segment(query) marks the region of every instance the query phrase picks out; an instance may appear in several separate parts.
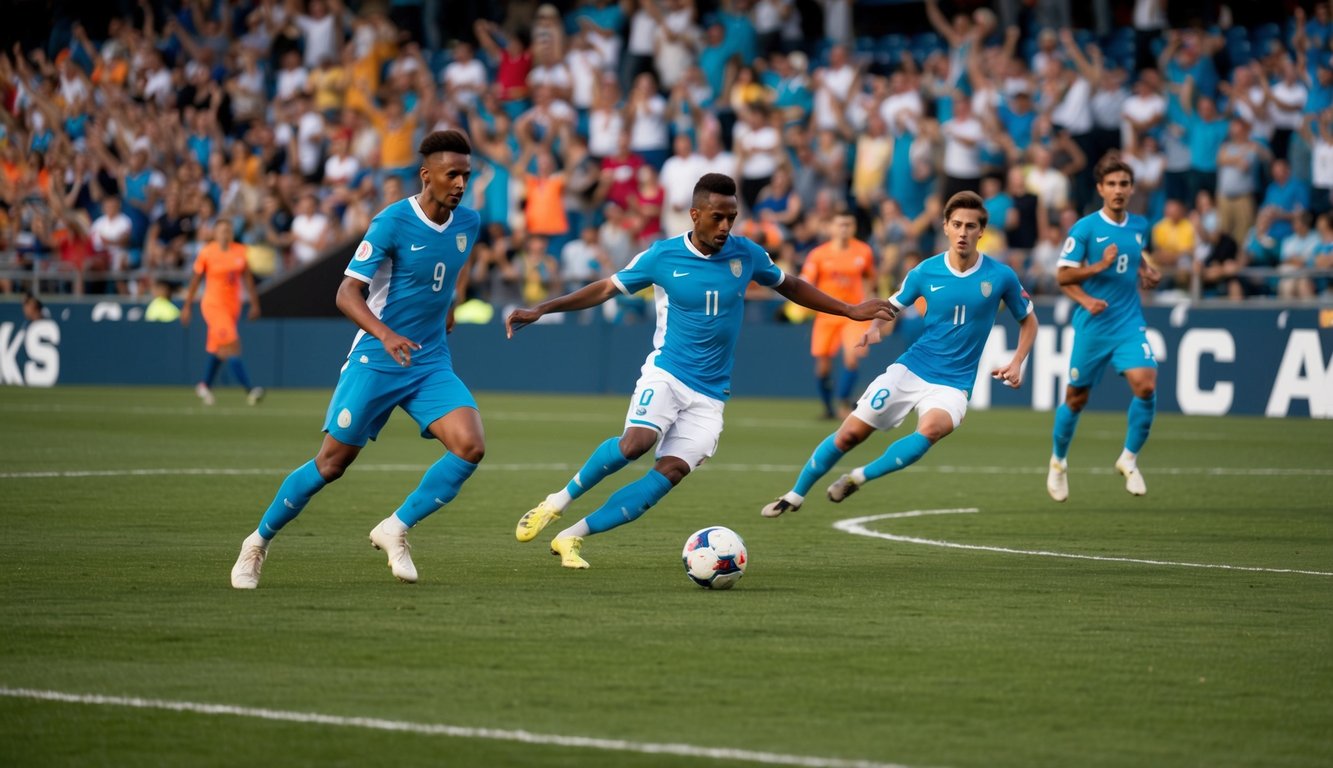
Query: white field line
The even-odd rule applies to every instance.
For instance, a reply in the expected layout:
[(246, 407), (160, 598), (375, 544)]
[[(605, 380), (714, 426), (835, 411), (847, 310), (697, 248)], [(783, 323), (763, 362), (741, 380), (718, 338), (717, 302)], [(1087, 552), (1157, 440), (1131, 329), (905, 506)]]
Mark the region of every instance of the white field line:
[(665, 755), (813, 768), (908, 768), (900, 764), (796, 755), (731, 748), (707, 747), (678, 743), (659, 743), (535, 733), (522, 730), (483, 728), (360, 717), (350, 717), (308, 712), (244, 707), (231, 705), (64, 692), (21, 688), (0, 687), (0, 696), (21, 699), (170, 711), (209, 715), (225, 715), (274, 721), (411, 733), (429, 736), (476, 739), (654, 755)]
[(1307, 570), (1168, 561), (1138, 558), (1102, 556), (1064, 553), (1041, 550), (1026, 550), (1003, 547), (967, 544), (899, 535), (868, 529), (865, 524), (881, 520), (952, 514), (972, 514), (980, 511), (975, 508), (954, 508), (952, 509), (916, 510), (852, 518), (838, 521), (832, 525), (835, 529), (856, 535), (883, 539), (891, 541), (947, 548), (1055, 558), (1141, 564), (1157, 566), (1228, 570), (1237, 571), (1294, 574), (1331, 577), (1333, 572)]
[[(291, 467), (243, 468), (138, 468), (91, 470), (37, 470), (0, 472), (0, 480), (57, 478), (61, 479), (160, 476), (269, 476), (290, 474)], [(1197, 467), (1149, 468), (1148, 475), (1228, 477), (1333, 477), (1333, 468)], [(916, 465), (912, 473), (999, 475), (1045, 475), (1047, 466), (1032, 467), (930, 465)], [(550, 463), (482, 463), (480, 470), (510, 472), (575, 472), (581, 464), (554, 462)], [(786, 464), (746, 464), (709, 462), (699, 469), (706, 471), (767, 473), (797, 473), (802, 465)], [(419, 463), (353, 464), (352, 471), (421, 473), (429, 465), (430, 459)], [(1075, 474), (1111, 475), (1117, 472), (1111, 467), (1092, 467), (1084, 469), (1070, 469)]]

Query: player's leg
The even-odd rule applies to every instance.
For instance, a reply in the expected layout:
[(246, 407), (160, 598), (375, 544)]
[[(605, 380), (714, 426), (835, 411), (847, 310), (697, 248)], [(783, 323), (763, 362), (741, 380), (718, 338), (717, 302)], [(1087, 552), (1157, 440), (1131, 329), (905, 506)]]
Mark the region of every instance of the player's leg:
[(898, 426), (916, 401), (889, 396), (893, 392), (899, 391), (899, 385), (907, 369), (899, 364), (894, 364), (872, 382), (860, 399), (855, 409), (843, 422), (837, 431), (827, 437), (818, 445), (804, 465), (791, 489), (760, 509), (763, 517), (778, 517), (785, 512), (799, 509), (811, 488), (848, 452), (861, 443), (878, 429), (891, 429)]
[(643, 374), (637, 382), (627, 412), (622, 435), (618, 438), (608, 438), (597, 447), (566, 486), (549, 495), (535, 507), (524, 514), (516, 526), (515, 535), (519, 542), (531, 541), (551, 522), (560, 518), (570, 503), (581, 496), (608, 476), (615, 473), (653, 448), (659, 438), (673, 423), (681, 406), (672, 393), (672, 387), (662, 371), (655, 368)]
[(438, 440), (446, 449), (445, 454), (427, 469), (417, 486), (394, 512), (379, 522), (368, 535), (372, 546), (385, 552), (388, 564), (394, 576), (405, 583), (415, 583), (418, 575), (405, 537), (409, 529), (453, 500), (466, 480), (472, 476), (485, 453), (484, 429), (474, 398), (459, 378), (447, 366), (415, 371), (400, 405), (418, 424), (421, 436)]
[(814, 361), (814, 374), (816, 379), (818, 392), (824, 409), (824, 418), (835, 419), (834, 401), (833, 403), (834, 389), (832, 379), (832, 360), (837, 351), (838, 336), (835, 318), (825, 315), (817, 315), (812, 325), (811, 354)]
[(1113, 349), (1089, 336), (1076, 333), (1071, 351), (1068, 383), (1064, 402), (1056, 408), (1052, 434), (1052, 454), (1048, 462), (1047, 490), (1052, 499), (1061, 503), (1068, 498), (1068, 455), (1081, 413), (1087, 403), (1091, 388), (1098, 382), (1106, 366), (1110, 362)]
[(724, 403), (693, 391), (671, 376), (663, 381), (661, 395), (668, 395), (679, 410), (674, 413), (659, 411), (656, 415), (659, 420), (670, 420), (670, 425), (664, 432), (657, 451), (657, 462), (646, 475), (616, 491), (597, 509), (577, 523), (558, 534), (552, 542), (550, 551), (560, 556), (562, 567), (587, 568), (587, 562), (579, 555), (584, 537), (608, 531), (637, 519), (658, 502), (695, 467), (715, 453), (723, 426)]
[(285, 526), (299, 515), (311, 498), (328, 484), (340, 478), (359, 453), (361, 446), (345, 444), (326, 434), (316, 457), (297, 468), (285, 478), (262, 517), (257, 529), (243, 541), (241, 551), (231, 573), (232, 587), (239, 589), (253, 589), (257, 587), (270, 542)]
[(196, 385), (195, 392), (205, 405), (214, 405), (215, 397), (212, 391), (212, 387), (222, 363), (223, 358), (220, 354), (231, 339), (225, 322), (214, 323), (210, 312), (201, 308), (206, 324), (206, 350), (207, 356), (202, 378)]
[(396, 378), (348, 363), (344, 368), (331, 399), (324, 425), (325, 437), (316, 458), (299, 467), (286, 478), (263, 515), (259, 527), (243, 543), (241, 554), (232, 573), (232, 585), (237, 588), (255, 588), (269, 543), (279, 530), (300, 514), (311, 498), (325, 486), (341, 477), (368, 441), (378, 435), (399, 397), (399, 392), (393, 387)]
[(836, 394), (840, 413), (845, 418), (856, 406), (851, 397), (857, 378), (860, 360), (866, 355), (867, 347), (857, 347), (870, 323), (846, 321), (842, 325), (840, 335), (843, 369), (839, 377)]
[(1146, 483), (1137, 465), (1137, 457), (1147, 440), (1155, 417), (1157, 371), (1156, 367), (1141, 367), (1124, 370), (1124, 374), (1133, 395), (1127, 412), (1127, 431), (1123, 450), (1114, 467), (1125, 477), (1127, 490), (1131, 495), (1146, 495)]
[(924, 456), (931, 446), (950, 434), (960, 425), (966, 413), (967, 394), (954, 388), (927, 384), (914, 376), (900, 383), (901, 399), (909, 402), (915, 399), (918, 415), (917, 430), (893, 442), (877, 459), (842, 476), (828, 488), (829, 499), (834, 502), (841, 502), (867, 482), (907, 468)]

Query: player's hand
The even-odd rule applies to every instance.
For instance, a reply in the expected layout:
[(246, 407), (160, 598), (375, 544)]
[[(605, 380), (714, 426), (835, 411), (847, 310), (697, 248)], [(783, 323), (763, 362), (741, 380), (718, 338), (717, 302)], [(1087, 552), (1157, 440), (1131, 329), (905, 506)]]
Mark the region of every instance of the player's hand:
[(1098, 315), (1108, 307), (1108, 303), (1102, 299), (1090, 297), (1088, 301), (1083, 304), (1084, 309), (1094, 316)]
[(192, 313), (191, 302), (185, 302), (181, 308), (180, 321), (183, 327), (188, 327), (191, 319)]
[(421, 345), (390, 331), (382, 341), (383, 347), (392, 359), (404, 367), (411, 366), (411, 352), (421, 349)]
[(251, 303), (248, 314), (248, 319), (252, 321), (259, 319), (261, 315), (261, 310), (258, 304)]
[(1140, 283), (1141, 287), (1147, 290), (1152, 290), (1157, 288), (1161, 281), (1162, 277), (1160, 271), (1153, 267), (1145, 264), (1140, 271)]
[(873, 299), (853, 306), (849, 310), (847, 316), (854, 320), (861, 321), (877, 319), (891, 321), (897, 316), (897, 307), (885, 299)]
[(1021, 361), (1018, 363), (1012, 362), (1003, 368), (994, 369), (991, 374), (994, 379), (1001, 381), (1007, 386), (1011, 388), (1020, 388), (1023, 377)]
[(514, 333), (523, 327), (534, 322), (540, 318), (541, 314), (531, 309), (521, 309), (514, 310), (506, 319), (505, 324), (507, 338), (512, 338)]
[(1118, 246), (1114, 243), (1110, 243), (1103, 252), (1103, 257), (1100, 265), (1102, 271), (1110, 268), (1114, 263), (1118, 254)]
[(855, 348), (859, 350), (865, 349), (874, 344), (879, 343), (882, 339), (882, 333), (880, 328), (873, 325), (862, 336)]

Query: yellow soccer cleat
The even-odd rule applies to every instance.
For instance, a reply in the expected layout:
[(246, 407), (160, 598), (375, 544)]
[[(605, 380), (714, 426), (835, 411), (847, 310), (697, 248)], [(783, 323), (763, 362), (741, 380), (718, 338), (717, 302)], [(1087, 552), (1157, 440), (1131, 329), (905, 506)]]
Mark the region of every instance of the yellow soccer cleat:
[(545, 500), (524, 514), (516, 526), (515, 535), (519, 542), (531, 541), (551, 522), (561, 517), (562, 511)]
[(589, 563), (579, 555), (583, 541), (582, 537), (574, 536), (556, 537), (551, 543), (550, 551), (561, 558), (561, 565), (566, 568), (577, 569), (586, 569), (590, 567)]

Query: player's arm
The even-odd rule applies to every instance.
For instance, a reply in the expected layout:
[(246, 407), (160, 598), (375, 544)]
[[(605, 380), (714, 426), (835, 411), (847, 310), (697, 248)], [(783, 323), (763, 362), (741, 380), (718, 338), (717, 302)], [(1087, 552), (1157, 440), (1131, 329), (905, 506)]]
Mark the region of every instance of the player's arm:
[(843, 316), (859, 321), (876, 319), (891, 320), (896, 312), (885, 299), (871, 299), (856, 305), (849, 305), (830, 296), (799, 277), (788, 276), (772, 288), (779, 294), (798, 305), (824, 313)]
[(358, 277), (345, 276), (337, 291), (335, 303), (339, 310), (367, 333), (379, 340), (390, 357), (405, 367), (411, 364), (411, 352), (420, 349), (421, 345), (396, 333), (379, 319), (370, 309), (366, 300), (369, 284)]
[(253, 321), (260, 317), (261, 312), (259, 296), (253, 274), (247, 264), (243, 269), (243, 277), (250, 302), (250, 307), (248, 315), (248, 319)]
[(1108, 305), (1106, 301), (1091, 296), (1079, 285), (1060, 285), (1061, 291), (1069, 298), (1077, 303), (1092, 315), (1097, 315), (1106, 309)]
[(1067, 261), (1062, 259), (1057, 270), (1057, 281), (1060, 286), (1077, 285), (1092, 277), (1105, 271), (1114, 264), (1119, 250), (1113, 242), (1103, 251), (1102, 260), (1072, 267)]
[(541, 303), (531, 308), (522, 308), (515, 310), (506, 318), (505, 325), (507, 338), (512, 338), (514, 332), (535, 321), (544, 315), (555, 312), (577, 311), (600, 305), (620, 292), (613, 278), (603, 278), (571, 293), (560, 296)]
[(202, 272), (195, 271), (192, 275), (186, 291), (186, 296), (181, 311), (180, 319), (183, 326), (188, 326), (191, 320), (192, 308), (193, 303), (203, 277)]
[(1142, 254), (1141, 262), (1139, 266), (1138, 274), (1140, 286), (1147, 290), (1155, 290), (1160, 283), (1162, 276), (1159, 269), (1151, 258), (1151, 253), (1145, 250)]
[(1030, 311), (1020, 322), (1020, 334), (1017, 348), (1009, 363), (1005, 367), (994, 369), (991, 373), (993, 378), (1004, 382), (1007, 387), (1016, 388), (1021, 386), (1023, 378), (1023, 365), (1034, 344), (1038, 329), (1038, 323), (1035, 312)]

